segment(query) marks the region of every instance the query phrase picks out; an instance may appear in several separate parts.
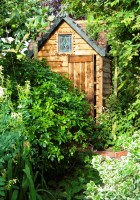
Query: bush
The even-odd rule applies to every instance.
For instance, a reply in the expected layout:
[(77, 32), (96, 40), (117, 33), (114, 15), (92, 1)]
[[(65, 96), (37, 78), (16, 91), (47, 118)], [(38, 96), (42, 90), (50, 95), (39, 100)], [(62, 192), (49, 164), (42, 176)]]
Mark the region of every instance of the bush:
[(93, 136), (93, 141), (97, 141), (96, 142), (93, 146), (97, 149), (108, 149), (106, 148), (111, 147), (115, 150), (124, 150), (123, 142), (129, 137), (133, 135), (134, 132), (138, 130), (140, 122), (139, 114), (140, 112), (140, 105), (139, 94), (135, 97), (136, 99), (133, 103), (128, 106), (130, 107), (124, 110), (123, 110), (119, 104), (119, 101), (116, 106), (113, 100), (112, 101), (112, 95), (108, 100), (109, 102), (106, 108), (105, 107), (103, 113), (99, 116), (98, 121), (98, 125), (96, 129), (96, 131)]
[[(31, 60), (24, 60), (23, 65), (17, 60), (18, 65), (14, 64), (14, 73), (11, 72), (7, 77), (6, 72), (10, 64), (9, 60), (4, 59), (0, 61), (5, 67), (5, 75), (8, 79), (3, 76), (1, 67), (0, 70), (0, 107), (1, 111), (0, 116), (0, 195), (1, 200), (8, 199), (29, 199), (33, 200), (40, 199), (55, 199), (48, 189), (46, 182), (48, 177), (47, 176), (50, 170), (56, 173), (64, 173), (64, 169), (71, 160), (70, 157), (72, 157), (80, 145), (84, 145), (88, 141), (88, 137), (91, 133), (91, 125), (92, 121), (90, 117), (88, 119), (89, 107), (84, 99), (84, 95), (80, 93), (76, 88), (75, 90), (69, 81), (57, 74), (50, 71), (48, 67), (42, 63)], [(31, 69), (30, 65), (36, 65), (34, 71), (28, 72), (26, 65)], [(18, 68), (20, 65), (22, 72), (21, 78), (18, 74)], [(33, 77), (32, 83), (25, 78), (26, 71), (29, 79)], [(38, 77), (44, 77), (42, 78), (33, 78), (34, 73)], [(39, 66), (39, 73), (38, 75), (37, 66)], [(65, 160), (62, 165), (62, 160)], [(89, 129), (89, 134), (87, 133)]]
[[(67, 79), (54, 72), (51, 71), (45, 62), (40, 62), (35, 60), (27, 59), (21, 60), (17, 60), (15, 54), (11, 54), (1, 60), (0, 62), (4, 67), (4, 74), (8, 76), (11, 82), (12, 101), (16, 109), (18, 105), (18, 109), (22, 114), (24, 124), (28, 133), (29, 133), (31, 146), (32, 146), (32, 153), (34, 160), (35, 164), (34, 168), (40, 168), (40, 166), (46, 169), (51, 162), (48, 161), (53, 161), (53, 166), (58, 163), (65, 158), (67, 162), (72, 155), (77, 151), (77, 147), (82, 146), (86, 146), (86, 144), (90, 139), (92, 134), (93, 119), (89, 116), (90, 110), (88, 103), (84, 100), (85, 96), (78, 89), (74, 88), (71, 82)], [(26, 81), (26, 87), (24, 86)]]
[(140, 163), (139, 164), (140, 156), (140, 148), (139, 150), (140, 142), (140, 131), (137, 131), (132, 137), (128, 137), (124, 145), (129, 151), (129, 155), (126, 157), (122, 157), (122, 159), (121, 160), (117, 160), (108, 158), (104, 158), (101, 156), (94, 156), (92, 160), (92, 162), (93, 168), (97, 169), (99, 171), (99, 175), (102, 180), (102, 184), (98, 185), (97, 185), (92, 181), (90, 181), (87, 185), (87, 189), (85, 193), (86, 195), (86, 199), (101, 200), (114, 200), (112, 199), (123, 200), (129, 199), (131, 200), (135, 199), (136, 200), (140, 199)]

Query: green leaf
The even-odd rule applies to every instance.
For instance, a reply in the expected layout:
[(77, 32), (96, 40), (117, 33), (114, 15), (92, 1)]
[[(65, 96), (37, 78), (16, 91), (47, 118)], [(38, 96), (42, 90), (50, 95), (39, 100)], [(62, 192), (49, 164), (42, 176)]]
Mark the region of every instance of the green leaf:
[(18, 190), (14, 190), (12, 195), (11, 200), (18, 200), (18, 195), (19, 191)]
[(32, 200), (36, 200), (36, 190), (35, 189), (33, 180), (31, 174), (30, 169), (27, 163), (25, 165), (25, 169), (23, 170), (25, 173), (27, 177), (28, 181), (29, 191), (29, 195), (31, 199)]
[[(0, 190), (0, 199), (2, 195), (3, 198), (5, 195), (5, 192), (2, 190)], [(5, 199), (3, 199), (3, 200), (4, 200)]]
[(4, 186), (5, 184), (5, 180), (1, 175), (0, 177), (0, 186)]

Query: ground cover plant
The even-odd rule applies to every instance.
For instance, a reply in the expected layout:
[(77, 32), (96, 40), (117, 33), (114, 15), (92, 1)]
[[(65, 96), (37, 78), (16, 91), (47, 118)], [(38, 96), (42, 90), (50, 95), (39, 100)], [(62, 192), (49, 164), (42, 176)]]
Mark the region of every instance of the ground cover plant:
[(86, 195), (86, 199), (101, 200), (110, 200), (114, 199), (115, 200), (128, 199), (132, 200), (133, 199), (137, 200), (140, 199), (140, 161), (140, 151), (139, 147), (140, 143), (140, 131), (138, 131), (134, 133), (132, 137), (129, 137), (125, 140), (124, 145), (129, 151), (129, 155), (127, 157), (123, 157), (119, 160), (109, 158), (104, 158), (101, 156), (94, 156), (92, 160), (92, 162), (93, 168), (97, 169), (99, 171), (99, 175), (102, 181), (102, 183), (98, 185), (96, 185), (94, 181), (90, 181), (87, 185)]
[(77, 158), (75, 161), (75, 166), (74, 170), (70, 173), (66, 174), (55, 182), (55, 180), (51, 180), (50, 186), (53, 182), (53, 193), (57, 199), (61, 199), (74, 200), (78, 199), (89, 200), (93, 199), (98, 200), (110, 200), (114, 199), (115, 200), (128, 199), (132, 200), (134, 199), (138, 200), (140, 197), (140, 190), (139, 186), (140, 182), (140, 151), (139, 147), (140, 143), (140, 131), (136, 131), (132, 137), (127, 137), (123, 142), (124, 147), (129, 150), (128, 156), (122, 157), (118, 159), (112, 159), (108, 157), (104, 157), (99, 155), (94, 155), (90, 152), (83, 154), (78, 154), (79, 160)]

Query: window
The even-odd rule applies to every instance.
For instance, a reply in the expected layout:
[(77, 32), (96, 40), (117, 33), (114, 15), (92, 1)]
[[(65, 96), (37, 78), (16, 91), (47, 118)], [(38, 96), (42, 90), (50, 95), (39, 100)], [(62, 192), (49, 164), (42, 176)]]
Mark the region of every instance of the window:
[(65, 52), (63, 53), (68, 52), (72, 52), (72, 35), (70, 34), (62, 34), (60, 35), (59, 36), (59, 47), (58, 48), (59, 52)]

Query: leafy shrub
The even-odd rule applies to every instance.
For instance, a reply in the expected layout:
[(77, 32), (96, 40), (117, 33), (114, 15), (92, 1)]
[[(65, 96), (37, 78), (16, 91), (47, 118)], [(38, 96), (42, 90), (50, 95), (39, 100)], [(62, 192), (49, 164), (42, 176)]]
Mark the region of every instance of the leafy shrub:
[[(35, 167), (39, 168), (43, 166), (45, 170), (50, 164), (49, 160), (53, 161), (53, 166), (60, 161), (65, 158), (67, 160), (77, 151), (77, 147), (82, 146), (84, 147), (91, 137), (92, 132), (93, 120), (89, 115), (90, 111), (89, 106), (85, 100), (84, 101), (85, 96), (78, 89), (74, 88), (71, 82), (67, 79), (52, 71), (47, 67), (45, 62), (40, 62), (35, 60), (27, 59), (21, 60), (17, 60), (15, 54), (11, 54), (1, 60), (1, 63), (4, 67), (4, 74), (8, 76), (12, 84), (11, 88), (12, 96), (12, 100), (16, 108), (18, 105), (18, 108), (22, 114), (23, 118), (24, 124), (30, 136), (30, 141), (32, 145), (32, 153), (36, 164)], [(27, 92), (24, 87), (25, 81), (28, 86)], [(18, 98), (18, 93), (20, 94)]]
[[(10, 83), (8, 79), (4, 79), (1, 66), (0, 69), (0, 111), (1, 109), (0, 116), (0, 199), (2, 200), (6, 199), (15, 200), (26, 200), (24, 199), (38, 200), (49, 199), (54, 200), (53, 196), (48, 191), (45, 179), (39, 171), (34, 171), (33, 166), (32, 151), (32, 147), (30, 141), (30, 135), (29, 135), (23, 120), (23, 113), (21, 111), (21, 107), (26, 108), (27, 102), (23, 100), (23, 96), (28, 99), (29, 91), (29, 86), (28, 82), (20, 89), (18, 94), (19, 96), (19, 100), (15, 109), (11, 100), (11, 92), (10, 87), (11, 89)], [(24, 113), (24, 115), (27, 114), (29, 113)]]
[[(45, 199), (49, 197), (47, 188), (44, 184), (40, 184), (41, 181), (44, 180), (41, 176), (38, 171), (33, 172), (32, 163), (32, 155), (30, 145), (28, 132), (27, 132), (22, 119), (22, 114), (19, 112), (14, 112), (10, 99), (7, 95), (3, 95), (3, 99), (0, 103), (1, 114), (0, 115), (0, 199), (3, 200), (7, 199), (16, 200), (21, 199), (19, 200), (29, 199), (34, 200), (41, 199), (43, 200), (42, 195), (43, 190)], [(45, 192), (48, 195), (46, 197)]]
[(77, 200), (75, 199), (83, 200), (85, 196), (84, 193), (84, 192), (86, 188), (86, 184), (91, 180), (95, 181), (96, 184), (99, 184), (101, 182), (98, 171), (93, 169), (91, 162), (92, 155), (93, 155), (91, 151), (87, 151), (85, 152), (77, 152), (77, 153), (73, 158), (71, 163), (69, 163), (69, 168), (67, 172), (68, 173), (63, 174), (63, 177), (61, 174), (61, 177), (54, 176), (54, 178), (52, 174), (50, 174), (50, 179), (48, 176), (48, 180), (47, 182), (50, 189), (55, 198), (55, 199), (68, 200)]
[(123, 150), (124, 148), (123, 143), (128, 137), (133, 135), (134, 132), (138, 130), (140, 122), (139, 114), (140, 112), (140, 105), (139, 94), (138, 94), (135, 101), (131, 104), (130, 104), (128, 109), (123, 110), (119, 104), (119, 101), (117, 105), (116, 106), (114, 102), (113, 104), (112, 95), (110, 98), (111, 100), (105, 109), (98, 119), (98, 125), (96, 129), (96, 131), (93, 136), (93, 142), (96, 141), (96, 142), (97, 143), (93, 144), (95, 148), (100, 149), (105, 149), (109, 147), (113, 147), (114, 150)]
[(124, 145), (129, 151), (129, 155), (126, 157), (122, 157), (122, 159), (121, 160), (117, 160), (108, 158), (104, 158), (101, 156), (94, 156), (92, 160), (92, 162), (93, 168), (97, 169), (99, 172), (100, 177), (102, 180), (102, 184), (98, 185), (97, 185), (92, 181), (90, 181), (87, 185), (87, 189), (85, 193), (86, 195), (86, 199), (101, 200), (105, 200), (105, 199), (109, 200), (115, 199), (119, 200), (133, 199), (137, 200), (140, 199), (140, 163), (139, 164), (140, 156), (140, 131), (138, 131), (131, 137), (127, 138)]
[[(17, 199), (19, 192), (21, 184), (20, 181), (22, 182), (23, 175), (23, 171), (21, 170), (24, 170), (25, 164), (27, 165), (29, 151), (27, 149), (24, 145), (27, 143), (27, 132), (24, 126), (24, 124), (22, 118), (22, 114), (19, 112), (15, 112), (14, 108), (13, 108), (9, 92), (9, 81), (4, 79), (2, 72), (2, 68), (0, 68), (0, 87), (1, 91), (0, 98), (0, 111), (1, 109), (0, 118), (0, 171), (0, 199), (4, 200), (9, 198), (13, 199)], [(6, 83), (6, 87), (4, 89), (4, 83)]]

